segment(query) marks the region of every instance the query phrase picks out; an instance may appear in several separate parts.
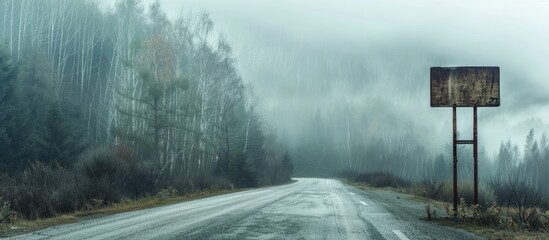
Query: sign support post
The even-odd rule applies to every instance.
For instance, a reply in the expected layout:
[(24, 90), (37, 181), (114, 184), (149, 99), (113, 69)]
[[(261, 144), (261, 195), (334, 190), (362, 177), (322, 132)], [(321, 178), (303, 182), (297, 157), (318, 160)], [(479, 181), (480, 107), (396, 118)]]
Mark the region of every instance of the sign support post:
[[(474, 190), (474, 195), (473, 204), (477, 206), (479, 202), (478, 195), (478, 134), (477, 107), (500, 107), (499, 67), (431, 67), (431, 107), (452, 107), (453, 113), (453, 206), (454, 216), (457, 216), (459, 199), (458, 194), (458, 159), (457, 152), (459, 144), (473, 144)], [(473, 140), (459, 140), (457, 134), (457, 107), (473, 107)]]
[(458, 161), (457, 156), (457, 108), (454, 103), (453, 110), (453, 208), (454, 216), (457, 216), (458, 194), (457, 184), (458, 180), (457, 161)]
[(478, 143), (477, 122), (477, 108), (476, 103), (473, 109), (473, 143), (473, 151), (474, 171), (474, 206), (478, 205)]

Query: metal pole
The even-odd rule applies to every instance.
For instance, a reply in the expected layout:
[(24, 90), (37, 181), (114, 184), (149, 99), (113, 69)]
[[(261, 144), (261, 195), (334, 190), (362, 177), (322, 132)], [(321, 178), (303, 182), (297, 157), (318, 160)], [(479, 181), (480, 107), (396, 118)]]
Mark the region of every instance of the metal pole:
[(456, 106), (454, 103), (453, 110), (453, 206), (454, 216), (457, 216), (458, 196), (457, 185), (457, 178), (458, 180), (457, 171), (457, 111)]
[(478, 206), (478, 144), (477, 123), (477, 106), (475, 105), (473, 109), (474, 120), (473, 121), (474, 126), (473, 127), (473, 150), (474, 170), (474, 204)]

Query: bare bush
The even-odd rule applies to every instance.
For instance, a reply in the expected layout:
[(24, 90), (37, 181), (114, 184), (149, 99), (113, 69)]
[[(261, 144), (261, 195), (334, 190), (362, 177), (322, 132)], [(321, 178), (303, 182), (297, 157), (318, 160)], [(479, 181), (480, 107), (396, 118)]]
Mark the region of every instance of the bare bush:
[(153, 171), (148, 169), (142, 165), (138, 165), (134, 163), (116, 155), (109, 151), (96, 151), (87, 154), (81, 158), (76, 167), (77, 172), (83, 176), (85, 181), (84, 194), (87, 199), (101, 199), (107, 204), (120, 201), (123, 197), (128, 196), (133, 197), (145, 194), (151, 194), (154, 190), (154, 180)]
[(114, 202), (121, 198), (123, 195), (122, 189), (124, 188), (124, 176), (126, 167), (122, 161), (122, 160), (113, 155), (103, 152), (96, 152), (81, 159), (77, 168), (80, 173), (85, 177), (85, 194), (87, 199), (101, 199), (108, 203)]
[[(417, 195), (425, 197), (431, 199), (449, 202), (453, 202), (453, 185), (448, 182), (440, 182), (436, 180), (426, 179), (421, 182), (420, 184), (416, 184), (413, 189), (413, 193)], [(495, 201), (495, 199), (492, 193), (487, 186), (480, 185), (478, 195), (479, 193), (479, 206), (482, 210), (486, 210), (485, 208)], [(474, 189), (472, 183), (466, 182), (458, 185), (458, 194), (459, 198), (463, 198), (465, 202), (472, 202), (474, 197)]]
[(368, 184), (374, 187), (384, 187), (405, 188), (411, 186), (410, 182), (389, 173), (383, 172), (377, 172), (373, 173), (366, 173), (360, 174), (355, 177), (355, 182), (359, 182)]
[(234, 186), (230, 181), (223, 177), (206, 174), (206, 175), (197, 176), (195, 179), (191, 180), (191, 184), (192, 188), (191, 191), (202, 191), (208, 189), (232, 189), (235, 187)]
[(416, 194), (421, 195), (429, 199), (442, 200), (449, 201), (452, 199), (445, 199), (446, 195), (444, 193), (446, 183), (445, 182), (441, 182), (435, 179), (425, 179), (421, 182), (420, 186), (421, 192), (416, 192)]
[(427, 215), (427, 219), (430, 221), (432, 220), (436, 220), (437, 218), (436, 210), (432, 208), (430, 204), (426, 204), (425, 207)]
[(6, 221), (7, 219), (8, 221), (11, 214), (12, 214), (10, 206), (10, 204), (8, 201), (4, 201), (0, 196), (0, 224)]
[(179, 191), (175, 188), (172, 186), (168, 186), (168, 187), (161, 189), (156, 195), (157, 197), (165, 199), (166, 198), (175, 197), (179, 195)]
[(358, 172), (354, 170), (348, 169), (344, 169), (346, 170), (342, 170), (339, 174), (340, 177), (344, 178), (348, 181), (355, 181), (356, 177), (358, 176)]
[(486, 209), (486, 211), (481, 216), (481, 218), (479, 222), (488, 225), (494, 226), (498, 226), (504, 224), (504, 220), (501, 218), (502, 214), (502, 210), (500, 206), (499, 206), (494, 202), (491, 204), (493, 205)]
[[(495, 198), (492, 192), (493, 191), (490, 191), (488, 186), (484, 185), (480, 184), (482, 185), (479, 185), (478, 194), (478, 202), (482, 210), (486, 210), (487, 205), (488, 206), (495, 201)], [(466, 202), (470, 203), (473, 202), (474, 198), (474, 186), (472, 182), (463, 182), (465, 183), (461, 183), (458, 187), (458, 195), (460, 198), (464, 198)], [(448, 188), (451, 193), (451, 191), (452, 185), (448, 184)]]
[(513, 211), (508, 210), (509, 214), (514, 214), (513, 218), (523, 227), (526, 228), (536, 230), (540, 229), (544, 227), (543, 214), (548, 210), (548, 203), (546, 198), (543, 194), (540, 189), (520, 181), (516, 178), (509, 178), (505, 180), (492, 180), (491, 185), (498, 203), (507, 207), (508, 209), (513, 208)]
[(70, 212), (80, 208), (83, 199), (81, 194), (79, 194), (79, 184), (80, 180), (73, 174), (65, 169), (58, 167), (51, 167), (39, 162), (35, 162), (26, 170), (12, 177), (4, 176), (1, 178), (3, 183), (0, 188), (0, 196), (2, 196), (11, 203), (11, 208), (24, 217), (28, 219), (34, 219), (44, 217), (50, 217), (60, 213)]

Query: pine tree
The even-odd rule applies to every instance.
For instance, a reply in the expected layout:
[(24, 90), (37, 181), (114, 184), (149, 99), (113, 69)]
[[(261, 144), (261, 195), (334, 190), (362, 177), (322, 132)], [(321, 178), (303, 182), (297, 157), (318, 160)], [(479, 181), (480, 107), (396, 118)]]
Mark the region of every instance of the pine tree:
[(37, 52), (32, 51), (26, 54), (20, 62), (15, 83), (15, 98), (17, 110), (15, 115), (17, 127), (17, 134), (13, 136), (14, 146), (18, 151), (17, 160), (24, 163), (37, 160), (38, 149), (37, 146), (37, 139), (41, 134), (41, 128), (48, 111), (48, 104), (56, 99), (53, 83), (53, 76), (50, 75), (49, 70), (48, 61)]
[(39, 152), (39, 160), (49, 164), (58, 164), (61, 166), (71, 166), (78, 154), (82, 153), (86, 147), (86, 143), (83, 140), (83, 135), (70, 123), (61, 110), (61, 108), (58, 103), (52, 103), (49, 109), (45, 120), (44, 121), (42, 133), (38, 140)]
[(255, 187), (257, 184), (257, 176), (251, 169), (251, 164), (247, 159), (246, 154), (237, 154), (232, 161), (232, 166), (230, 169), (230, 177), (234, 184), (238, 187)]
[(282, 168), (285, 173), (286, 181), (287, 179), (288, 181), (292, 174), (294, 166), (293, 165), (292, 160), (288, 151), (286, 151), (282, 159)]
[(10, 56), (0, 48), (0, 168), (5, 170), (15, 168), (17, 167), (16, 157), (17, 153), (13, 147), (13, 134), (16, 133), (15, 129), (16, 125), (15, 116), (16, 110), (14, 93), (15, 85), (15, 80), (17, 72), (11, 61)]
[(434, 166), (434, 175), (437, 180), (445, 180), (450, 176), (449, 172), (450, 173), (452, 169), (449, 163), (444, 159), (444, 155), (443, 154), (439, 154), (435, 159)]

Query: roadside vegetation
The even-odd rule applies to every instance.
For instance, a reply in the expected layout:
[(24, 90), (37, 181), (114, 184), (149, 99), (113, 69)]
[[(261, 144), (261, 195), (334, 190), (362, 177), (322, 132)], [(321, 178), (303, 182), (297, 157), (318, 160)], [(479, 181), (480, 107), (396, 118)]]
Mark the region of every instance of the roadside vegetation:
[[(212, 174), (193, 181), (187, 181), (183, 178), (164, 178), (155, 170), (139, 163), (134, 159), (129, 159), (119, 156), (120, 152), (101, 150), (83, 154), (77, 161), (73, 168), (67, 169), (57, 165), (51, 166), (39, 161), (34, 162), (26, 169), (13, 175), (5, 173), (0, 174), (0, 229), (0, 233), (10, 231), (16, 232), (33, 230), (61, 223), (74, 222), (79, 217), (100, 214), (108, 214), (134, 210), (177, 202), (195, 198), (237, 191), (239, 189), (260, 186), (256, 185), (237, 185), (225, 176)], [(289, 181), (290, 173), (287, 169), (282, 169), (278, 181), (265, 182), (261, 185), (282, 183)]]
[[(471, 182), (460, 183), (458, 188), (460, 200), (457, 213), (453, 212), (453, 191), (451, 182), (432, 179), (415, 182), (402, 179), (389, 173), (378, 172), (372, 173), (362, 173), (347, 170), (340, 173), (348, 182), (360, 186), (378, 188), (386, 188), (396, 191), (415, 195), (425, 202), (425, 220), (438, 222), (442, 224), (465, 229), (491, 239), (543, 239), (549, 236), (549, 198), (539, 190), (517, 180), (501, 181), (495, 180), (479, 188), (479, 205), (473, 205), (473, 187)], [(436, 211), (443, 208), (444, 212)]]
[(259, 103), (238, 73), (229, 43), (213, 29), (213, 23), (207, 14), (185, 15), (174, 21), (168, 19), (157, 0), (146, 6), (140, 0), (119, 0), (113, 9), (102, 9), (93, 1), (30, 0), (26, 1), (3, 1), (0, 5), (1, 18), (0, 45), (0, 228), (7, 229), (19, 223), (56, 222), (44, 219), (68, 219), (76, 213), (98, 213), (102, 208), (115, 213), (119, 209), (134, 209), (128, 206), (151, 206), (169, 199), (187, 198), (194, 195), (283, 183), (289, 181), (293, 170), (293, 162), (284, 145), (263, 121)]
[(190, 200), (241, 191), (242, 189), (225, 190), (212, 188), (197, 192), (181, 193), (173, 191), (170, 187), (162, 190), (157, 195), (139, 197), (135, 199), (125, 198), (119, 202), (110, 204), (99, 204), (90, 208), (78, 210), (68, 213), (63, 214), (59, 213), (52, 217), (29, 220), (17, 214), (17, 212), (12, 211), (13, 215), (8, 215), (9, 219), (4, 222), (6, 224), (0, 224), (0, 236), (10, 236), (37, 230), (60, 224), (73, 223), (85, 218), (132, 211), (178, 203)]
[[(473, 201), (472, 165), (473, 161), (471, 149), (463, 146), (458, 147), (458, 177), (461, 181), (458, 185), (458, 195), (460, 202), (457, 213), (453, 213), (452, 156), (452, 147), (446, 144), (445, 151), (430, 158), (411, 155), (409, 166), (415, 174), (411, 176), (407, 173), (408, 169), (392, 167), (388, 164), (385, 168), (377, 166), (369, 171), (362, 169), (357, 170), (353, 169), (341, 171), (339, 175), (353, 184), (379, 188), (390, 188), (394, 190), (415, 195), (425, 201), (426, 219), (466, 229), (493, 239), (549, 239), (549, 187), (547, 183), (549, 179), (549, 139), (544, 133), (537, 140), (534, 130), (530, 129), (527, 133), (522, 150), (515, 144), (510, 141), (502, 142), (498, 153), (493, 160), (487, 159), (482, 149), (479, 153), (479, 176), (480, 180), (479, 193), (479, 206), (472, 205)], [(390, 158), (392, 154), (380, 151)], [(414, 166), (413, 162), (422, 163)]]

